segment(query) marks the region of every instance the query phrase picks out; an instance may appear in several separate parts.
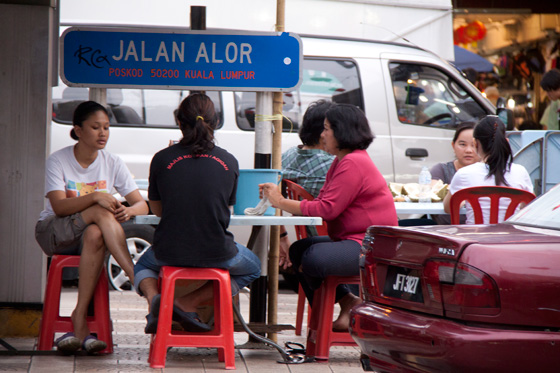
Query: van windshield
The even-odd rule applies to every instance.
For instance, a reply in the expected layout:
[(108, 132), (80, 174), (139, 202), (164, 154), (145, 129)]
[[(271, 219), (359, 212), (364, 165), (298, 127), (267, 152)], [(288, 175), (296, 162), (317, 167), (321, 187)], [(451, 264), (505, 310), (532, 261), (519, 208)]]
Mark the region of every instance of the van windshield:
[[(364, 111), (362, 88), (360, 84), (359, 73), (356, 65), (352, 60), (344, 59), (305, 58), (303, 64), (303, 81), (299, 88), (293, 91), (284, 93), (283, 98), (284, 102), (283, 109), (283, 132), (297, 132), (308, 105), (316, 100), (323, 99), (339, 103), (347, 103), (355, 105)], [(256, 99), (256, 92), (235, 92), (235, 101), (237, 125), (242, 130), (254, 130)]]
[(458, 82), (440, 70), (429, 66), (405, 63), (389, 63), (394, 95), (399, 120), (403, 123), (410, 124), (454, 129), (460, 124), (466, 122), (477, 122), (488, 113), (475, 99), (466, 92)]

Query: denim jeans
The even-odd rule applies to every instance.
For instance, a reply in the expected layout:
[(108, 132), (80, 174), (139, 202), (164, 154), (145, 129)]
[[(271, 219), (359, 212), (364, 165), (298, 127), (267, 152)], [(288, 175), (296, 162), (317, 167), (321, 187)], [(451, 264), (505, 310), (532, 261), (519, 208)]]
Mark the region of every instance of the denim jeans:
[[(236, 295), (242, 288), (248, 285), (260, 276), (261, 270), (261, 264), (259, 258), (251, 251), (247, 248), (237, 243), (238, 254), (234, 257), (226, 261), (213, 263), (212, 265), (207, 267), (227, 269), (230, 274), (232, 291), (232, 295)], [(162, 266), (176, 266), (172, 263), (166, 263), (157, 259), (151, 246), (142, 256), (136, 264), (134, 268), (135, 276), (135, 288), (140, 295), (142, 295), (138, 286), (143, 279), (148, 278), (158, 278), (159, 272)]]

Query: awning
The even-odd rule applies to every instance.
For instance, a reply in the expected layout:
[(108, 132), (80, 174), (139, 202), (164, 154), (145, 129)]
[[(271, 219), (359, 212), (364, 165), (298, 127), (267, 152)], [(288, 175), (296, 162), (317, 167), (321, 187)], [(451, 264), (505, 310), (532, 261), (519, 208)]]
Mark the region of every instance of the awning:
[(458, 69), (463, 70), (467, 68), (472, 68), (478, 72), (489, 72), (493, 71), (493, 65), (487, 60), (479, 55), (459, 46), (455, 45), (454, 47), (455, 59), (454, 64)]

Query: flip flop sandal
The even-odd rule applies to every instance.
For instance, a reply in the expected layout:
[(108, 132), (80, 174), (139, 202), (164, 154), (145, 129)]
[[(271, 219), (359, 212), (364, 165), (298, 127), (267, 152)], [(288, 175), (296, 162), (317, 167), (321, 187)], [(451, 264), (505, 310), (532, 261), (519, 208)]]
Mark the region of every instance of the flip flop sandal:
[[(145, 332), (147, 334), (155, 334), (157, 331), (158, 319), (159, 315), (161, 295), (159, 294), (153, 297), (152, 304), (152, 310), (146, 317), (147, 325), (146, 323)], [(177, 322), (175, 314), (177, 307), (173, 306), (174, 315), (173, 315), (172, 330), (177, 331), (181, 331), (183, 330), (179, 323)]]
[(55, 341), (58, 351), (69, 354), (76, 352), (81, 346), (80, 341), (73, 332), (70, 332), (65, 334), (59, 338)]
[(160, 306), (161, 296), (159, 293), (152, 298), (152, 303), (150, 309), (150, 313), (146, 316), (147, 324), (145, 328), (145, 334), (155, 334), (157, 330), (158, 319)]
[(103, 350), (107, 347), (107, 345), (104, 341), (98, 340), (95, 336), (91, 335), (88, 335), (84, 340), (82, 346), (82, 350), (86, 350), (88, 354), (92, 354)]
[(199, 318), (198, 314), (195, 312), (185, 312), (181, 310), (174, 306), (174, 315), (181, 326), (185, 331), (192, 332), (207, 332), (213, 330), (209, 325), (202, 322)]

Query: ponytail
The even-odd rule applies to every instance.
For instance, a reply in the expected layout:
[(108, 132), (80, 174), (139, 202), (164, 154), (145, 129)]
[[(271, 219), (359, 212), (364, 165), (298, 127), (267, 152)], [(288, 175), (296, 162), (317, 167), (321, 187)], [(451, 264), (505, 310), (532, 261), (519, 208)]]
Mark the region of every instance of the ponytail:
[(510, 186), (505, 179), (505, 173), (510, 170), (513, 159), (511, 149), (505, 133), (505, 124), (496, 116), (485, 116), (475, 127), (473, 133), (473, 137), (478, 140), (486, 157), (485, 161), (489, 168), (488, 177), (494, 176), (495, 182), (497, 186), (503, 185)]
[(215, 111), (213, 102), (207, 95), (200, 93), (193, 93), (183, 100), (180, 105), (176, 117), (183, 135), (180, 144), (184, 146), (192, 146), (191, 151), (193, 155), (199, 155), (207, 152), (214, 148), (214, 130), (217, 124), (217, 115)]

